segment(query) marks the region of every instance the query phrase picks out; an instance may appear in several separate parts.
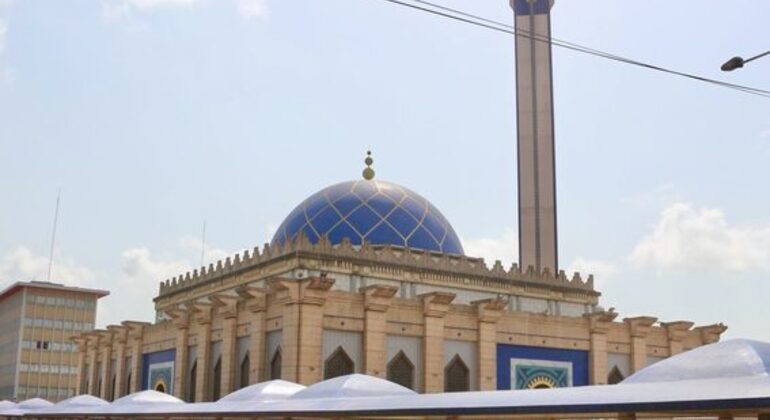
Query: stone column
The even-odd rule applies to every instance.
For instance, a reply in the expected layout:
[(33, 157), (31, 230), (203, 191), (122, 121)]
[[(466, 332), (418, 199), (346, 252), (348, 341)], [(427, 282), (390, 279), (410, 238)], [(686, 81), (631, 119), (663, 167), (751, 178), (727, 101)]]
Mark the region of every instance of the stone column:
[(111, 370), (112, 364), (112, 344), (113, 334), (109, 331), (99, 331), (102, 346), (101, 365), (102, 363), (101, 380), (102, 386), (98, 391), (102, 399), (107, 400), (111, 400), (111, 380), (112, 374)]
[(236, 343), (238, 314), (237, 305), (239, 298), (232, 295), (218, 294), (209, 297), (212, 303), (217, 309), (217, 313), (223, 317), (223, 330), (221, 354), (221, 366), (222, 370), (221, 385), (221, 396), (225, 396), (234, 390), (235, 386), (235, 375), (237, 368), (237, 352)]
[(113, 390), (109, 400), (116, 399), (126, 394), (124, 383), (125, 383), (125, 365), (127, 338), (127, 330), (125, 327), (117, 325), (111, 325), (106, 328), (113, 333), (113, 337), (114, 347), (116, 351), (115, 380), (115, 389)]
[(128, 339), (131, 343), (132, 354), (130, 371), (131, 373), (131, 385), (127, 393), (128, 394), (140, 391), (143, 387), (142, 381), (143, 341), (144, 328), (148, 323), (132, 321), (126, 321), (121, 324), (128, 329)]
[(654, 317), (642, 316), (630, 318), (624, 318), (622, 322), (626, 323), (629, 329), (631, 353), (630, 357), (632, 373), (642, 369), (647, 366), (647, 358), (646, 337), (651, 327), (658, 319)]
[(317, 382), (322, 378), (321, 353), (323, 330), (323, 306), (325, 302), (326, 294), (335, 281), (329, 278), (318, 277), (301, 280), (278, 280), (273, 285), (277, 293), (277, 300), (284, 304), (282, 345), (283, 357), (282, 373), (283, 379), (306, 385)]
[(211, 315), (212, 309), (210, 304), (200, 303), (194, 303), (192, 307), (198, 332), (197, 337), (197, 360), (196, 383), (196, 389), (195, 402), (201, 402), (208, 401), (210, 397), (209, 393), (211, 361), (210, 359), (211, 345)]
[(267, 291), (266, 289), (249, 286), (243, 286), (236, 290), (239, 295), (244, 301), (249, 314), (249, 355), (250, 365), (249, 380), (250, 384), (261, 382), (265, 376), (265, 357), (266, 311), (266, 299)]
[(386, 326), (387, 321), (386, 314), (394, 295), (398, 291), (398, 287), (382, 285), (372, 285), (358, 290), (363, 294), (365, 313), (363, 342), (364, 354), (364, 374), (383, 378), (387, 377)]
[(187, 380), (188, 369), (189, 331), (189, 310), (185, 308), (183, 309), (173, 309), (166, 312), (171, 319), (176, 329), (175, 353), (173, 387), (175, 397), (185, 400), (187, 395), (185, 387)]
[(472, 302), (476, 310), (478, 321), (478, 377), (479, 390), (483, 391), (488, 390), (497, 390), (497, 385), (496, 381), (497, 375), (496, 371), (497, 341), (497, 322), (501, 316), (504, 309), (507, 305), (508, 301), (501, 298), (491, 298)]
[(97, 371), (98, 359), (99, 336), (93, 333), (88, 335), (88, 355), (89, 363), (87, 391), (89, 395), (98, 396), (100, 391), (97, 389), (98, 383), (98, 369)]
[(424, 327), (423, 356), (424, 378), (424, 393), (444, 392), (444, 357), (443, 352), (444, 330), (444, 317), (449, 310), (449, 306), (456, 296), (452, 293), (440, 292), (433, 292), (419, 295), (423, 303)]
[(693, 327), (694, 323), (687, 321), (676, 321), (670, 322), (661, 323), (661, 326), (666, 329), (669, 347), (669, 356), (673, 356), (682, 352), (683, 348), (682, 340), (686, 335), (689, 330)]
[(76, 384), (76, 389), (75, 394), (78, 395), (84, 394), (88, 392), (83, 385), (87, 377), (88, 373), (84, 371), (87, 359), (87, 339), (81, 335), (70, 339), (77, 345), (78, 352), (77, 359), (77, 367), (78, 365)]
[(587, 314), (584, 315), (588, 322), (590, 342), (589, 363), (589, 379), (591, 385), (606, 385), (608, 373), (607, 366), (607, 333), (613, 320), (617, 317), (618, 313), (605, 311)]

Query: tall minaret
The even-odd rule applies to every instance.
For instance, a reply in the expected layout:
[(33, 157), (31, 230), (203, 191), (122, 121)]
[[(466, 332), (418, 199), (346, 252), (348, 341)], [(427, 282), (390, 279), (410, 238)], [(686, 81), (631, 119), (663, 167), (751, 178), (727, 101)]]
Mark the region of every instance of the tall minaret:
[(554, 131), (551, 50), (550, 39), (550, 11), (554, 0), (509, 0), (515, 15), (515, 27), (518, 34), (515, 38), (516, 66), (518, 176), (519, 238), (519, 261), (522, 268), (533, 266), (539, 271), (547, 268), (553, 273), (558, 271), (555, 172)]

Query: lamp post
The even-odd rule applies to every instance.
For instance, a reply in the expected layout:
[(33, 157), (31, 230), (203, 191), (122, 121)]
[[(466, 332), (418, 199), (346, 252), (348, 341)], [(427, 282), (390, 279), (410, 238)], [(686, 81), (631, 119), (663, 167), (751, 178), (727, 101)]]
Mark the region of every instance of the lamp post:
[(721, 66), (721, 70), (726, 72), (728, 71), (732, 71), (736, 69), (741, 68), (747, 63), (767, 55), (770, 55), (770, 50), (760, 54), (753, 57), (747, 59), (743, 59), (742, 57), (737, 56), (730, 59)]

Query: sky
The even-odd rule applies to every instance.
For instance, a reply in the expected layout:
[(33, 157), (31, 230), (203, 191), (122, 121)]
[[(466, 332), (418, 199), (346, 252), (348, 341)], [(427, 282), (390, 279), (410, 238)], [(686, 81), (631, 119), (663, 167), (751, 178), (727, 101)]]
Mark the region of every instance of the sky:
[[(56, 197), (62, 191), (51, 280), (72, 285), (109, 289), (112, 294), (99, 302), (98, 325), (154, 318), (152, 300), (160, 281), (200, 265), (202, 226), (206, 222), (206, 263), (267, 242), (286, 215), (307, 196), (330, 184), (360, 177), (366, 150), (372, 149), (378, 178), (403, 184), (430, 199), (452, 223), (469, 255), (511, 264), (517, 257), (514, 43), (510, 36), (414, 11), (379, 0), (0, 0), (0, 288), (17, 281), (46, 280)], [(594, 274), (604, 308), (614, 307), (621, 316), (654, 315), (662, 321), (689, 320), (701, 325), (723, 322), (730, 328), (725, 335), (770, 341), (770, 186), (770, 100), (557, 48), (553, 52), (560, 268)], [(751, 56), (770, 49), (766, 24), (770, 3), (751, 1), (681, 0), (561, 1), (552, 8), (553, 37), (707, 77), (770, 89), (770, 56), (729, 74), (718, 68), (731, 55)], [(513, 21), (507, 0), (435, 0), (497, 21)]]

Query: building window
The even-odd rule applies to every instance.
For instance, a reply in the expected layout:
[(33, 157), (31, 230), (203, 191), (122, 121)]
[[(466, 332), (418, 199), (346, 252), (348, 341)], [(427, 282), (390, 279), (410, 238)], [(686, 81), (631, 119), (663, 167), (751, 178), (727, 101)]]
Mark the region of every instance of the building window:
[(212, 380), (213, 384), (212, 400), (215, 401), (219, 399), (221, 395), (221, 383), (222, 379), (221, 360), (221, 356), (217, 361), (214, 367)]
[(444, 373), (445, 379), (445, 392), (461, 392), (470, 390), (469, 371), (467, 366), (459, 355), (455, 355), (455, 357), (446, 365)]
[(197, 373), (197, 359), (193, 364), (189, 374), (189, 380), (188, 393), (187, 398), (188, 402), (194, 402), (196, 397)]
[(617, 366), (614, 366), (608, 375), (607, 382), (609, 384), (617, 384), (624, 380), (624, 376), (620, 371)]
[(414, 389), (414, 365), (402, 351), (401, 351), (387, 364), (387, 380), (398, 384), (410, 389)]
[(324, 363), (324, 379), (330, 379), (336, 377), (354, 373), (354, 363), (341, 346), (340, 345)]
[(247, 354), (243, 359), (240, 368), (240, 388), (245, 387), (249, 385), (250, 381), (250, 362), (249, 357)]
[(281, 349), (282, 348), (278, 347), (275, 352), (270, 364), (270, 380), (277, 379), (281, 379), (282, 359), (282, 354)]
[(130, 394), (132, 392), (131, 390), (132, 378), (131, 373), (130, 371), (127, 375), (126, 382), (126, 394)]

